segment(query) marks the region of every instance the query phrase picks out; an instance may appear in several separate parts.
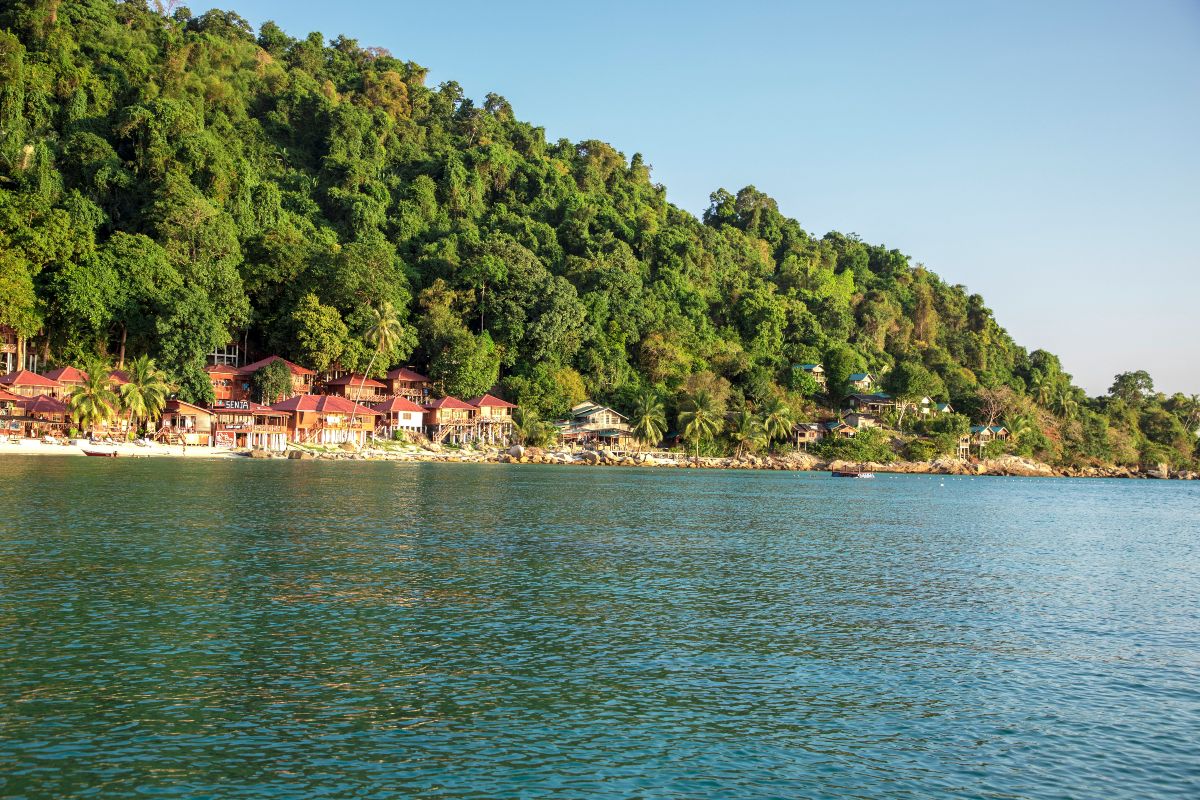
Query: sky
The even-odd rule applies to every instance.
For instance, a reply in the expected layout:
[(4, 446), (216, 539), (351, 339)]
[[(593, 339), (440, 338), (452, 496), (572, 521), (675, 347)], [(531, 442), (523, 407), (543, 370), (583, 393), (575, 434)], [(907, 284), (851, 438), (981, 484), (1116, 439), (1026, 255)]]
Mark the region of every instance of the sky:
[(493, 91), (509, 99), (518, 117), (545, 128), (548, 139), (604, 139), (629, 156), (640, 151), (674, 204), (700, 215), (714, 189), (755, 185), (817, 237), (832, 229), (897, 248), (952, 282), (979, 293), (1020, 345), (1056, 352), (1078, 384), (1094, 395), (1106, 391), (1115, 373), (1145, 368), (1160, 391), (1200, 393), (1200, 126), (1200, 1), (1086, 2), (707, 2), (528, 3), (463, 0), (452, 3), (358, 0), (334, 4), (304, 0), (230, 0), (189, 4), (195, 14), (214, 6), (235, 10), (255, 26), (272, 19), (292, 36), (343, 34), (429, 68), (428, 86), (455, 79), (476, 101)]

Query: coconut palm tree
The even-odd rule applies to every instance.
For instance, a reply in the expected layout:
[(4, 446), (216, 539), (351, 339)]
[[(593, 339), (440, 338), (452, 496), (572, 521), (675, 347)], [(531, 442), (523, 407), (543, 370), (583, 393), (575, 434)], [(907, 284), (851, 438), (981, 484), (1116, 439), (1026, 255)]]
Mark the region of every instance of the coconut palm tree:
[(1079, 404), (1073, 393), (1068, 388), (1064, 388), (1058, 395), (1055, 402), (1056, 410), (1063, 419), (1069, 421), (1074, 419), (1078, 411)]
[(745, 448), (752, 448), (765, 440), (765, 432), (759, 419), (747, 409), (743, 409), (734, 413), (730, 419), (729, 434), (731, 439), (737, 443), (736, 457), (740, 458)]
[(773, 398), (768, 403), (763, 413), (763, 429), (765, 433), (768, 446), (776, 440), (786, 440), (793, 429), (793, 417), (791, 409), (778, 398)]
[(76, 387), (70, 395), (68, 402), (73, 420), (82, 428), (92, 431), (115, 417), (120, 405), (120, 398), (113, 388), (106, 368), (101, 364), (93, 364), (86, 373), (87, 377), (83, 384)]
[(657, 445), (662, 439), (666, 431), (666, 419), (663, 404), (655, 392), (649, 389), (645, 389), (636, 397), (631, 420), (633, 433), (640, 442), (653, 446)]
[(545, 443), (549, 436), (550, 426), (542, 420), (536, 411), (522, 407), (516, 410), (513, 415), (514, 431), (520, 443), (529, 446), (540, 446)]
[[(374, 350), (363, 375), (359, 390), (358, 397), (361, 398), (365, 388), (365, 383), (369, 376), (377, 358), (384, 353), (391, 351), (403, 335), (403, 326), (397, 315), (393, 304), (389, 301), (384, 301), (378, 308), (372, 307), (368, 310), (368, 324), (364, 333), (364, 339), (373, 346)], [(353, 430), (356, 414), (352, 409), (349, 427)]]
[(695, 442), (697, 461), (699, 456), (700, 445), (703, 440), (715, 437), (721, 428), (721, 421), (717, 414), (713, 397), (706, 389), (699, 389), (692, 395), (686, 396), (682, 403), (678, 419), (679, 425), (684, 437)]
[(136, 427), (140, 423), (157, 418), (163, 409), (171, 389), (164, 376), (157, 368), (154, 361), (146, 355), (142, 355), (130, 362), (126, 374), (127, 382), (119, 387), (120, 405), (129, 414)]
[(1018, 414), (1006, 419), (1005, 426), (1008, 430), (1013, 441), (1018, 444), (1025, 438), (1036, 432), (1038, 428), (1036, 418), (1030, 414)]
[(1035, 401), (1043, 407), (1049, 407), (1054, 396), (1054, 382), (1048, 374), (1037, 373), (1033, 381), (1034, 397)]

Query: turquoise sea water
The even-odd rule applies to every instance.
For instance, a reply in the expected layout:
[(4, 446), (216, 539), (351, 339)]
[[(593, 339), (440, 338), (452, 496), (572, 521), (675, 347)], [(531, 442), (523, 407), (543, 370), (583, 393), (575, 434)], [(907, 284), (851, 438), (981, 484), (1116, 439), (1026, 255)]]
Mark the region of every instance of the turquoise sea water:
[(1111, 798), (1200, 797), (1200, 484), (883, 476), (872, 482), (793, 473), (368, 463), (135, 461), (9, 456), (0, 485), (0, 797), (373, 798)]

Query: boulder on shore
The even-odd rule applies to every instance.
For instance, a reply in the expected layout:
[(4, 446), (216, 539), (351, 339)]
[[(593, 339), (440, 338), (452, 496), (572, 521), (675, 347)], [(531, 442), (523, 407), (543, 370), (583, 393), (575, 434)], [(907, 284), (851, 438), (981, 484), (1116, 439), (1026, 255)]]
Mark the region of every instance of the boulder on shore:
[(298, 450), (291, 450), (287, 452), (287, 458), (291, 460), (314, 460), (314, 455), (310, 452)]
[(525, 448), (520, 445), (514, 445), (508, 449), (508, 455), (515, 459), (521, 459), (525, 454)]
[(257, 449), (252, 449), (249, 453), (249, 457), (253, 459), (268, 459), (272, 457), (271, 453), (264, 449), (259, 448)]

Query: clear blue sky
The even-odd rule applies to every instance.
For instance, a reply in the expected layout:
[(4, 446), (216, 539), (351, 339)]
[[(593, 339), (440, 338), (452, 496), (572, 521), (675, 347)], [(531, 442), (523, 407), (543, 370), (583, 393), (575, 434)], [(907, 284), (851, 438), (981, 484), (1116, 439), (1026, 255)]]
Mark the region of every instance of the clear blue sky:
[(429, 85), (455, 79), (478, 101), (490, 90), (506, 96), (519, 117), (545, 127), (549, 138), (603, 138), (629, 156), (641, 151), (674, 203), (699, 215), (713, 190), (755, 184), (815, 235), (835, 229), (898, 248), (946, 278), (980, 293), (1021, 345), (1051, 349), (1089, 393), (1103, 392), (1117, 371), (1148, 369), (1162, 391), (1200, 391), (1200, 110), (1200, 4), (1194, 0), (1127, 2), (760, 2), (623, 2), (592, 3), (454, 2), (228, 0), (190, 5), (196, 14), (214, 5), (235, 10), (256, 26), (272, 18), (293, 36), (342, 34), (430, 67)]

